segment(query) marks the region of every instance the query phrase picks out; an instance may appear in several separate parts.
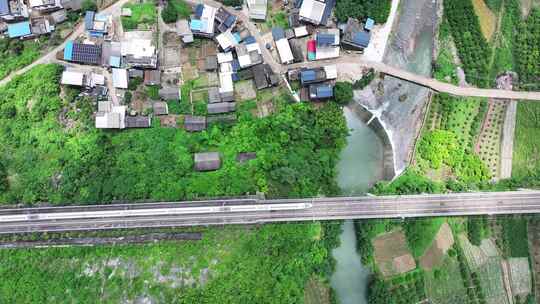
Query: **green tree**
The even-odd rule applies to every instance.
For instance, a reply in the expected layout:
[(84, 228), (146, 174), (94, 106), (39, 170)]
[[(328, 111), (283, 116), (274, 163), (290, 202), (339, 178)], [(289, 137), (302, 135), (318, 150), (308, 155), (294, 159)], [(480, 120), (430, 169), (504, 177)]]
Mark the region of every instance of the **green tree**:
[(167, 6), (163, 9), (161, 14), (162, 16), (163, 21), (166, 23), (173, 23), (177, 21), (178, 17), (178, 13), (174, 6), (171, 4), (167, 4)]
[(352, 100), (353, 96), (353, 91), (352, 84), (348, 82), (337, 82), (334, 89), (335, 100), (338, 104), (342, 105), (346, 105), (347, 104)]
[(243, 4), (243, 0), (223, 0), (223, 4), (226, 6), (241, 6)]
[(84, 0), (81, 6), (81, 10), (84, 12), (85, 11), (97, 11), (97, 5), (95, 1), (93, 0)]

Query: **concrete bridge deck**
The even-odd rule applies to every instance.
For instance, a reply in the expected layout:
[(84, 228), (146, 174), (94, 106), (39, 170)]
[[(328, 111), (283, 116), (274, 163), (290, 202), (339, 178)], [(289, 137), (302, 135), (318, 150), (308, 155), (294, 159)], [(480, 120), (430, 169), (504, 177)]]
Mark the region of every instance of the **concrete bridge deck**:
[(509, 192), (467, 193), (426, 195), (342, 197), (268, 200), (248, 199), (212, 200), (200, 202), (172, 202), (133, 204), (77, 206), (38, 208), (18, 208), (0, 209), (0, 234), (40, 232), (162, 227), (258, 224), (282, 222), (296, 222), (325, 220), (395, 218), (510, 214), (533, 214), (540, 213), (540, 191), (515, 191)]

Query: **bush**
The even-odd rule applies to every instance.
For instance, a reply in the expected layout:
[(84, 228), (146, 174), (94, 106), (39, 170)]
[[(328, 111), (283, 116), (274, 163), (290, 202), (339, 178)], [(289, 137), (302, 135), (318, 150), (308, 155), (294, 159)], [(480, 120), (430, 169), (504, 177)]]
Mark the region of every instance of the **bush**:
[(352, 84), (347, 82), (337, 82), (334, 89), (335, 100), (338, 104), (343, 105), (345, 105), (349, 103), (353, 98), (353, 93)]

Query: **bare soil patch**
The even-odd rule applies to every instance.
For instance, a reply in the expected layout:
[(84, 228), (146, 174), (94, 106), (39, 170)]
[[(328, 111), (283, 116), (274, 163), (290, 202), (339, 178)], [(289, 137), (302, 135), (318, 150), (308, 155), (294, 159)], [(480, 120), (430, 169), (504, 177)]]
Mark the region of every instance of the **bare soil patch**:
[(163, 116), (159, 116), (160, 124), (162, 127), (173, 128), (178, 128), (179, 123), (181, 119), (180, 120), (180, 115), (161, 115)]
[(416, 268), (416, 264), (407, 246), (405, 235), (402, 230), (397, 230), (392, 232), (386, 233), (376, 237), (372, 241), (374, 249), (374, 257), (379, 269), (384, 276), (387, 277), (404, 273), (412, 270)]
[(483, 0), (474, 0), (472, 1), (474, 8), (475, 12), (479, 19), (482, 33), (487, 40), (491, 40), (495, 31), (496, 27), (497, 19), (495, 15), (489, 8)]
[(236, 100), (244, 101), (245, 100), (255, 99), (257, 95), (256, 96), (256, 91), (254, 87), (253, 82), (252, 80), (246, 80), (248, 81), (244, 81), (238, 82), (236, 83), (235, 88)]
[(312, 277), (307, 281), (304, 292), (304, 302), (307, 304), (330, 304), (330, 299), (329, 288), (322, 283), (317, 277)]
[(441, 226), (433, 241), (431, 245), (420, 259), (420, 264), (423, 269), (430, 270), (441, 265), (442, 265), (445, 256), (447, 251), (453, 246), (454, 240), (450, 226), (445, 221)]

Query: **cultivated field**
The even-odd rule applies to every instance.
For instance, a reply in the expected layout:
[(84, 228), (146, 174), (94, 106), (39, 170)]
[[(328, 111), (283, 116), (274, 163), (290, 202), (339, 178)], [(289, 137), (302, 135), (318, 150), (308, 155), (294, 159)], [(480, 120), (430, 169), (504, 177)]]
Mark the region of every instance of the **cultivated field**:
[(383, 234), (378, 236), (372, 240), (374, 251), (374, 257), (377, 265), (383, 276), (387, 277), (407, 272), (416, 268), (416, 264), (407, 246), (405, 236), (402, 230), (397, 230), (392, 232)]

